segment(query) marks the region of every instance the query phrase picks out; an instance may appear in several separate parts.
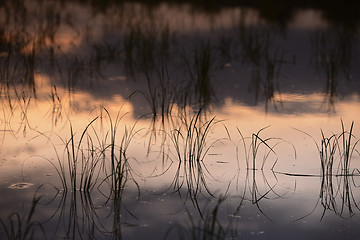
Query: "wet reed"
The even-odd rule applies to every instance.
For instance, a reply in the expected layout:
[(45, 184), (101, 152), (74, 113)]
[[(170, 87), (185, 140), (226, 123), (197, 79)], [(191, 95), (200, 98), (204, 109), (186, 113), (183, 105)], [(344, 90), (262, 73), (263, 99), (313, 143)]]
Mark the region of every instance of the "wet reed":
[(214, 117), (207, 120), (203, 112), (204, 108), (201, 108), (193, 114), (185, 115), (180, 116), (180, 121), (177, 126), (169, 134), (170, 139), (173, 147), (171, 151), (175, 156), (174, 160), (178, 161), (177, 169), (171, 185), (174, 191), (180, 194), (183, 187), (186, 187), (187, 195), (201, 215), (200, 207), (197, 200), (199, 194), (214, 196), (207, 184), (207, 178), (212, 178), (211, 174), (208, 170), (204, 162), (205, 158), (211, 147), (225, 139), (221, 138), (211, 139), (209, 135), (215, 125), (221, 121), (216, 121)]
[(326, 138), (322, 130), (321, 132), (322, 136), (320, 152), (321, 170), (321, 190), (320, 195), (321, 203), (324, 208), (324, 214), (326, 210), (334, 211), (337, 214), (343, 216), (345, 213), (346, 208), (351, 217), (354, 208), (359, 209), (359, 206), (354, 195), (353, 194), (351, 180), (354, 175), (359, 169), (351, 169), (351, 162), (355, 155), (360, 156), (359, 152), (356, 148), (359, 141), (354, 137), (353, 132), (354, 122), (351, 123), (350, 130), (346, 130), (343, 121), (341, 121), (341, 128), (342, 132), (339, 134), (333, 134)]

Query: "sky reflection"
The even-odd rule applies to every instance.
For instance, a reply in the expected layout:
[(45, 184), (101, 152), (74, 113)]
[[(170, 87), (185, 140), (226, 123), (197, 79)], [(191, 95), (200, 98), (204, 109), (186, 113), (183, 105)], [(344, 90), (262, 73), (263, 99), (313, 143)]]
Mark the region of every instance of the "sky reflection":
[[(220, 236), (253, 239), (273, 238), (316, 239), (320, 236), (332, 239), (357, 237), (360, 157), (358, 149), (360, 96), (358, 59), (359, 53), (358, 24), (330, 21), (328, 10), (317, 7), (293, 10), (275, 20), (272, 15), (282, 9), (237, 6), (225, 7), (209, 12), (192, 4), (159, 3), (152, 6), (136, 3), (105, 5), (100, 9), (82, 2), (45, 1), (38, 4), (28, 1), (13, 3), (8, 1), (0, 5), (0, 92), (1, 113), (0, 118), (1, 155), (0, 164), (1, 219), (0, 238), (6, 235), (6, 230), (29, 217), (33, 230), (44, 224), (47, 237), (136, 239), (151, 236), (156, 239), (166, 236), (189, 239), (193, 236), (201, 237), (209, 233), (209, 226), (215, 226)], [(29, 183), (28, 189), (12, 188), (16, 183)], [(39, 230), (34, 236), (43, 237)], [(30, 219), (31, 208), (36, 209)], [(214, 237), (214, 228), (209, 235)]]

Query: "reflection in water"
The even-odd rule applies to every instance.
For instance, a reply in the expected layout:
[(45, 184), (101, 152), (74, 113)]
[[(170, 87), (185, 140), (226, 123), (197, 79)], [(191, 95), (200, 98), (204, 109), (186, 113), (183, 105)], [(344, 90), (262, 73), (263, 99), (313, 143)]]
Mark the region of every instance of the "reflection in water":
[(214, 63), (214, 54), (211, 47), (210, 47), (209, 43), (205, 44), (200, 44), (199, 49), (195, 49), (195, 80), (196, 82), (195, 87), (195, 91), (197, 92), (199, 104), (202, 105), (208, 105), (212, 102), (212, 98), (214, 98), (215, 93), (212, 86), (212, 78), (211, 73)]
[(265, 102), (265, 111), (268, 111), (268, 102), (272, 102), (277, 110), (277, 103), (282, 104), (280, 92), (280, 86), (279, 81), (282, 65), (287, 64), (296, 65), (296, 59), (294, 54), (291, 60), (285, 60), (286, 53), (288, 50), (278, 46), (278, 43), (274, 39), (276, 30), (261, 26), (260, 24), (257, 26), (247, 26), (243, 23), (241, 23), (239, 32), (240, 36), (240, 42), (243, 53), (243, 62), (250, 65), (252, 69), (249, 90), (255, 94), (255, 103), (257, 104), (260, 97), (263, 97)]
[[(244, 7), (222, 8), (210, 13), (193, 9), (194, 5), (159, 4), (151, 7), (138, 3), (103, 5), (101, 10), (83, 2), (44, 2), (35, 5), (30, 1), (14, 2), (6, 1), (0, 8), (0, 100), (2, 112), (0, 119), (1, 148), (0, 171), (1, 210), (0, 237), (49, 237), (107, 239), (171, 238), (190, 239), (207, 238), (218, 239), (243, 237), (247, 239), (293, 237), (314, 239), (319, 234), (330, 239), (337, 237), (327, 230), (343, 226), (338, 217), (349, 217), (344, 223), (352, 227), (340, 237), (356, 237), (359, 217), (359, 154), (355, 126), (346, 131), (343, 123), (341, 133), (328, 136), (326, 131), (334, 132), (340, 118), (346, 123), (359, 118), (359, 73), (354, 65), (358, 52), (357, 23), (350, 27), (342, 22), (329, 24), (319, 10), (297, 11), (296, 19), (287, 24), (293, 8), (288, 5), (272, 8), (260, 5), (250, 10)], [(39, 187), (34, 196), (32, 188), (18, 190), (7, 186), (22, 188), (27, 181)], [(320, 144), (315, 146), (292, 128), (299, 129)], [(19, 204), (30, 208), (28, 216), (17, 211)], [(309, 69), (309, 61), (318, 70), (320, 82)], [(280, 19), (272, 18), (282, 9), (291, 9)], [(318, 22), (316, 27), (303, 20), (309, 15)], [(322, 108), (324, 95), (329, 108)]]
[(329, 211), (333, 212), (341, 217), (346, 218), (350, 218), (359, 212), (360, 208), (357, 197), (358, 191), (358, 187), (354, 183), (359, 176), (360, 175), (353, 176), (352, 174), (350, 175), (326, 176), (326, 178), (322, 180), (322, 183), (320, 197), (321, 201), (320, 202), (323, 208), (323, 218), (328, 210)]
[(325, 91), (326, 103), (328, 106), (329, 111), (335, 111), (335, 102), (338, 96), (337, 91), (339, 85), (339, 81), (342, 76), (347, 80), (353, 77), (351, 73), (353, 66), (355, 66), (354, 62), (355, 58), (354, 54), (354, 47), (356, 46), (357, 38), (357, 29), (354, 29), (348, 26), (343, 26), (339, 25), (326, 30), (319, 30), (314, 32), (311, 37), (313, 50), (313, 56), (312, 58), (316, 68), (325, 73), (326, 81)]
[[(204, 217), (197, 221), (191, 214), (190, 212), (187, 212), (189, 220), (188, 226), (177, 225), (173, 228), (170, 228), (166, 234), (166, 239), (174, 238), (179, 239), (226, 239), (230, 237), (237, 238), (237, 231), (233, 227), (231, 220), (225, 222), (219, 218), (221, 209), (221, 204), (225, 201), (225, 197), (220, 196), (218, 200), (215, 202), (215, 206), (205, 206), (203, 212)], [(174, 233), (174, 236), (170, 235)]]
[(51, 106), (48, 112), (48, 117), (51, 118), (51, 123), (56, 126), (58, 122), (62, 120), (62, 115), (63, 117), (62, 110), (62, 102), (60, 97), (57, 92), (56, 86), (54, 85), (51, 89), (50, 98)]
[[(359, 152), (356, 149), (358, 142), (353, 134), (353, 130), (354, 122), (351, 123), (350, 130), (346, 131), (343, 122), (342, 125), (342, 134), (334, 134), (329, 137), (323, 136), (320, 154), (322, 166), (322, 180), (320, 197), (322, 206), (324, 207), (324, 214), (328, 209), (343, 217), (351, 217), (356, 209), (360, 210), (355, 192), (357, 187), (354, 180), (354, 177), (358, 177), (359, 168), (352, 169), (351, 162), (359, 156)], [(346, 214), (345, 211), (349, 211)]]
[[(171, 86), (177, 86), (180, 81), (190, 97), (197, 100), (186, 103), (204, 105), (222, 104), (227, 96), (250, 105), (265, 102), (265, 110), (268, 111), (268, 102), (273, 102), (275, 108), (282, 104), (281, 93), (308, 90), (309, 85), (312, 92), (322, 91), (321, 87), (313, 86), (310, 74), (299, 79), (291, 77), (302, 71), (303, 43), (299, 39), (299, 46), (284, 34), (277, 32), (275, 27), (268, 26), (260, 19), (256, 12), (235, 9), (231, 12), (225, 12), (214, 22), (210, 21), (211, 29), (205, 23), (207, 18), (199, 19), (198, 15), (186, 12), (186, 8), (182, 8), (183, 21), (177, 18), (172, 21), (166, 19), (173, 9), (165, 5), (148, 12), (144, 6), (125, 4), (123, 10), (110, 10), (107, 18), (101, 15), (92, 19), (87, 8), (83, 9), (74, 3), (62, 13), (56, 3), (43, 3), (47, 13), (44, 19), (30, 17), (38, 11), (30, 7), (22, 16), (23, 20), (12, 19), (10, 13), (3, 21), (8, 23), (2, 32), (1, 40), (2, 82), (4, 95), (9, 97), (11, 86), (17, 85), (17, 95), (27, 92), (26, 96), (36, 96), (36, 91), (42, 87), (35, 84), (35, 74), (41, 73), (49, 76), (53, 87), (66, 86), (70, 93), (76, 90), (92, 90), (94, 95), (106, 97), (118, 94), (125, 98), (137, 90), (145, 91), (146, 81), (150, 81), (152, 88), (157, 85), (158, 72), (165, 68), (170, 75)], [(323, 71), (329, 81), (323, 86), (331, 100), (339, 94), (346, 95), (353, 90), (351, 82), (347, 83), (350, 90), (344, 89), (345, 93), (339, 93), (335, 90), (338, 72), (343, 71), (346, 76), (356, 78), (351, 72), (352, 50), (357, 42), (356, 29), (340, 25), (333, 36), (325, 37), (325, 32), (332, 30), (319, 23), (320, 32), (313, 37), (314, 61)], [(241, 92), (234, 93), (234, 86), (244, 86), (247, 78), (251, 80), (248, 88), (243, 88)], [(300, 81), (308, 83), (306, 88), (293, 89), (293, 85), (298, 86)], [(183, 28), (185, 19), (193, 19), (192, 23)], [(82, 18), (92, 20), (86, 24), (78, 22)], [(302, 31), (296, 29), (303, 27), (299, 21), (294, 27), (295, 31)], [(247, 95), (247, 90), (254, 93), (254, 100)], [(78, 16), (69, 9), (79, 9)], [(177, 94), (178, 89), (171, 89), (166, 90)], [(18, 29), (25, 29), (27, 34)], [(240, 55), (243, 61), (238, 61)], [(20, 86), (28, 88), (22, 90)]]
[[(220, 157), (212, 154), (212, 148), (235, 140), (228, 139), (223, 141), (210, 133), (217, 130), (213, 118), (203, 124), (200, 118), (206, 116), (198, 114), (178, 122), (180, 128), (172, 130), (170, 138), (160, 141), (165, 145), (173, 144), (174, 148), (162, 148), (165, 156), (178, 156), (179, 167), (174, 176), (171, 169), (159, 171), (162, 176), (170, 172), (170, 179), (165, 183), (173, 181), (175, 194), (165, 191), (172, 196), (168, 201), (170, 212), (183, 208), (188, 209), (189, 226), (181, 224), (175, 228), (184, 238), (204, 236), (221, 237), (237, 236), (244, 221), (236, 222), (239, 216), (247, 216), (248, 202), (256, 207), (255, 215), (265, 217), (266, 221), (276, 222), (278, 210), (269, 208), (269, 204), (281, 200), (289, 200), (297, 192), (296, 184), (287, 190), (294, 194), (281, 193), (283, 184), (273, 170), (279, 165), (278, 152), (282, 152), (281, 143), (289, 144), (278, 138), (263, 136), (263, 129), (246, 138), (241, 133), (237, 149), (244, 152), (245, 160), (240, 159), (230, 167), (238, 166), (236, 171), (227, 171), (225, 173), (238, 175), (235, 190), (231, 186), (231, 182), (220, 183), (228, 188), (222, 190), (229, 196), (224, 198), (216, 192), (212, 179), (218, 182), (215, 169), (224, 163), (217, 160), (218, 165), (211, 166), (211, 156)], [(69, 181), (69, 191), (65, 188), (61, 191), (56, 190), (54, 196), (49, 195), (47, 189), (38, 193), (50, 198), (49, 202), (38, 206), (43, 211), (34, 211), (34, 217), (44, 211), (46, 215), (42, 217), (41, 226), (55, 228), (54, 236), (63, 236), (67, 238), (106, 238), (111, 236), (118, 239), (129, 235), (126, 229), (130, 226), (141, 226), (141, 221), (156, 218), (156, 210), (150, 205), (142, 211), (133, 211), (142, 205), (143, 194), (155, 203), (158, 194), (147, 196), (146, 188), (140, 184), (140, 175), (135, 167), (137, 153), (131, 152), (133, 157), (129, 157), (132, 141), (138, 132), (133, 128), (117, 133), (122, 115), (112, 122), (109, 111), (101, 116), (110, 122), (110, 132), (95, 131), (95, 121), (89, 123), (80, 135), (70, 133), (70, 140), (64, 142), (65, 155), (70, 154), (69, 170), (60, 170), (57, 177), (63, 178), (62, 171), (69, 175), (64, 181)], [(351, 215), (357, 215), (357, 189), (350, 186), (350, 179), (355, 180), (357, 168), (352, 172), (349, 164), (345, 166), (341, 161), (340, 175), (334, 175), (330, 170), (316, 177), (322, 178), (320, 201), (325, 211), (330, 210), (342, 216), (344, 207), (348, 207)], [(329, 160), (337, 153), (343, 162), (347, 153), (349, 162), (357, 157), (356, 142), (350, 145), (350, 140), (354, 140), (352, 126), (349, 131), (323, 139), (324, 149), (317, 153), (330, 155)], [(181, 197), (183, 189), (191, 199), (193, 205), (187, 205), (187, 197)], [(169, 226), (169, 231), (159, 233), (172, 236), (174, 228)], [(209, 198), (215, 202), (214, 208), (207, 208)], [(240, 163), (245, 165), (246, 174), (241, 173)], [(87, 161), (93, 162), (100, 161), (97, 165), (87, 166)], [(329, 178), (334, 179), (343, 179), (335, 185)], [(324, 160), (328, 170), (332, 168), (328, 160)], [(85, 180), (92, 174), (97, 176), (92, 180)], [(195, 204), (198, 213), (191, 213)], [(94, 133), (87, 132), (92, 125)], [(274, 225), (266, 226), (268, 232)], [(344, 149), (336, 144), (343, 144), (344, 139)], [(284, 171), (277, 173), (291, 175)], [(75, 136), (79, 136), (79, 140), (75, 140)], [(319, 218), (325, 218), (323, 213)], [(242, 179), (245, 185), (241, 186)], [(131, 181), (134, 185), (130, 186)]]
[[(274, 77), (279, 75), (280, 67), (279, 65), (275, 70), (276, 62), (282, 63), (277, 58), (277, 52), (275, 52), (275, 59), (272, 60), (269, 56), (270, 52), (270, 42), (271, 42), (269, 34), (266, 30), (261, 30), (257, 31), (253, 29), (246, 30), (242, 28), (240, 32), (241, 36), (241, 43), (244, 50), (244, 61), (248, 62), (252, 65), (252, 69), (251, 78), (249, 86), (249, 90), (255, 92), (255, 102), (257, 105), (260, 96), (264, 96), (265, 100), (265, 108), (267, 112), (267, 105), (268, 101), (272, 101), (276, 103), (274, 96), (275, 88), (277, 84), (275, 85), (274, 81)], [(262, 74), (264, 68), (265, 76), (263, 79)], [(280, 93), (279, 89), (276, 90)]]
[(44, 238), (46, 236), (44, 228), (42, 226), (41, 222), (35, 221), (33, 219), (35, 211), (42, 197), (33, 197), (31, 208), (26, 216), (16, 212), (9, 215), (6, 221), (0, 218), (0, 222), (2, 229), (3, 227), (4, 232), (0, 232), (2, 237), (6, 237), (8, 239), (32, 239), (38, 237)]
[[(343, 122), (341, 122), (342, 132), (338, 134), (333, 133), (328, 137), (325, 136), (323, 131), (321, 130), (322, 139), (319, 146), (312, 136), (304, 132), (307, 135), (311, 137), (314, 141), (320, 156), (321, 167), (321, 171), (320, 175), (303, 175), (309, 177), (321, 177), (321, 184), (319, 198), (313, 211), (309, 214), (299, 219), (302, 219), (314, 213), (320, 202), (323, 211), (321, 218), (322, 220), (328, 210), (344, 218), (350, 218), (356, 214), (355, 212), (360, 209), (357, 200), (357, 195), (358, 185), (356, 184), (356, 180), (359, 176), (358, 165), (349, 164), (360, 157), (357, 147), (358, 141), (353, 134), (354, 121), (350, 126), (350, 130), (346, 130)], [(296, 176), (296, 174), (287, 174), (289, 175)]]
[[(279, 138), (264, 138), (261, 136), (263, 131), (264, 131), (269, 127), (265, 127), (254, 133), (249, 138), (245, 138), (242, 134), (239, 129), (237, 129), (241, 137), (241, 140), (236, 148), (239, 168), (240, 168), (241, 159), (239, 155), (243, 155), (246, 163), (246, 173), (244, 181), (243, 191), (240, 198), (240, 202), (235, 214), (239, 214), (241, 211), (241, 207), (244, 201), (247, 200), (252, 204), (256, 206), (259, 211), (270, 221), (272, 221), (271, 216), (268, 216), (262, 209), (261, 202), (266, 201), (280, 199), (285, 197), (287, 193), (278, 193), (277, 186), (279, 182), (276, 176), (277, 172), (273, 169), (277, 166), (278, 156), (275, 149), (282, 143), (290, 144)], [(237, 178), (238, 179), (237, 184), (240, 184), (239, 179), (244, 179), (239, 175), (243, 173), (239, 170)], [(294, 156), (296, 159), (296, 152), (294, 148)]]
[(174, 153), (178, 162), (178, 166), (172, 185), (174, 191), (181, 193), (181, 190), (184, 184), (187, 191), (187, 195), (199, 211), (200, 215), (202, 216), (198, 201), (199, 195), (209, 194), (210, 196), (214, 196), (208, 186), (207, 182), (207, 178), (211, 177), (211, 173), (207, 169), (204, 160), (211, 147), (217, 142), (222, 140), (220, 139), (209, 141), (209, 132), (212, 132), (213, 125), (217, 123), (214, 118), (207, 120), (203, 118), (202, 108), (197, 113), (189, 116), (183, 115), (179, 122), (179, 126), (174, 126), (176, 127), (170, 131), (170, 136), (174, 149)]
[(125, 54), (125, 58), (124, 60), (126, 72), (132, 77), (137, 71), (148, 73), (152, 71), (159, 63), (168, 61), (172, 37), (168, 26), (162, 26), (154, 22), (151, 16), (145, 18), (149, 18), (149, 22), (145, 21), (137, 22), (131, 22), (124, 34), (123, 47)]
[(67, 192), (60, 193), (60, 201), (58, 202), (58, 206), (52, 216), (56, 223), (56, 228), (62, 233), (64, 238), (74, 239), (81, 238), (94, 238), (94, 229), (97, 218), (93, 204), (88, 194), (77, 191)]

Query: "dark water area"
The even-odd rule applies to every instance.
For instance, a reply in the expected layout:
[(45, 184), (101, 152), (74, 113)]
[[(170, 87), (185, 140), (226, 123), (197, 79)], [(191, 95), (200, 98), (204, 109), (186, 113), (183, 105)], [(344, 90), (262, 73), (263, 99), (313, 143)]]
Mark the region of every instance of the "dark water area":
[[(164, 3), (177, 5), (190, 4), (196, 10), (202, 10), (210, 12), (216, 12), (224, 8), (232, 8), (236, 7), (253, 8), (257, 10), (263, 18), (264, 18), (269, 22), (275, 22), (281, 24), (285, 24), (290, 21), (294, 13), (299, 10), (309, 9), (320, 10), (329, 21), (340, 22), (346, 23), (359, 21), (358, 10), (359, 5), (358, 1), (350, 0), (344, 1), (342, 5), (337, 1), (333, 0), (327, 1), (323, 0), (289, 1), (271, 1), (256, 0), (252, 1), (244, 0), (237, 1), (231, 0), (218, 1), (188, 0), (174, 0), (170, 1), (162, 0), (144, 0), (135, 2), (156, 8), (159, 5)], [(106, 9), (109, 5), (116, 4), (132, 3), (135, 1), (118, 1), (114, 0), (100, 1), (92, 0), (94, 1), (78, 1), (87, 4), (90, 2), (96, 8), (100, 10)]]
[(337, 2), (333, 1), (175, 1), (30, 1), (0, 1), (0, 239), (291, 239), (359, 239), (360, 181), (359, 119), (360, 115), (360, 78), (359, 3), (354, 1)]

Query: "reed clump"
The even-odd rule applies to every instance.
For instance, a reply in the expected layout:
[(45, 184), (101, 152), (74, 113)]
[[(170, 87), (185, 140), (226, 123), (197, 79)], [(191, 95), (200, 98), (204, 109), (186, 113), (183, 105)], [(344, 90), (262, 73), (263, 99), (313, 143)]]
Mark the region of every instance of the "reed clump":
[(352, 122), (349, 130), (346, 130), (343, 121), (341, 121), (341, 134), (332, 134), (327, 138), (322, 130), (321, 132), (322, 136), (321, 144), (319, 147), (321, 167), (321, 182), (320, 201), (324, 209), (323, 217), (326, 210), (332, 211), (341, 216), (345, 216), (346, 210), (349, 217), (354, 214), (354, 209), (360, 209), (353, 192), (352, 188), (357, 186), (353, 184), (353, 177), (360, 171), (356, 168), (352, 168), (351, 163), (355, 156), (359, 157), (360, 154), (357, 148), (358, 141), (353, 133), (354, 126), (354, 122)]
[(226, 139), (224, 138), (210, 138), (210, 134), (216, 124), (218, 124), (222, 121), (217, 121), (214, 117), (207, 119), (203, 112), (204, 108), (201, 108), (193, 114), (178, 116), (181, 118), (175, 127), (170, 131), (169, 136), (171, 144), (170, 152), (174, 154), (174, 162), (177, 161), (178, 163), (177, 169), (171, 185), (174, 190), (180, 194), (183, 186), (186, 188), (187, 195), (201, 214), (200, 208), (197, 201), (199, 194), (214, 196), (208, 186), (207, 181), (208, 178), (213, 178), (211, 174), (208, 170), (204, 161), (211, 147), (217, 143)]
[(339, 134), (331, 134), (330, 136), (326, 137), (323, 131), (321, 130), (322, 137), (320, 146), (318, 146), (320, 155), (321, 169), (321, 176), (331, 176), (335, 175), (340, 176), (347, 176), (352, 175), (355, 169), (351, 170), (351, 162), (356, 153), (359, 157), (359, 153), (356, 147), (359, 141), (356, 138), (353, 133), (354, 126), (354, 122), (352, 122), (349, 130), (346, 130), (343, 122), (341, 119), (341, 128), (342, 132)]

